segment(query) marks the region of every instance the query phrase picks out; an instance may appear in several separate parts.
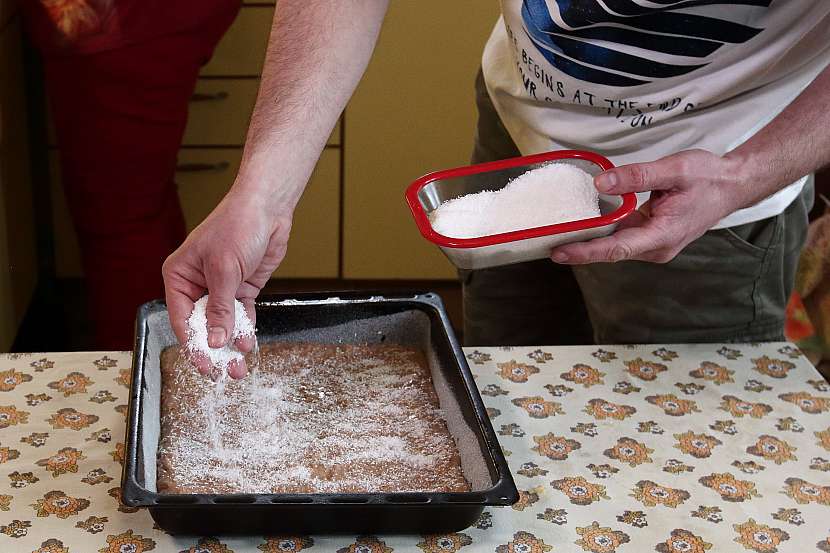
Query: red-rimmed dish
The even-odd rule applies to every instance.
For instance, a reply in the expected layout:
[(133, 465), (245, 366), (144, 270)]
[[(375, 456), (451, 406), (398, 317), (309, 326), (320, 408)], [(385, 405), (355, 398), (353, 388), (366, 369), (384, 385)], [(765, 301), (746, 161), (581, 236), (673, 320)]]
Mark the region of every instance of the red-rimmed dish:
[(441, 203), (460, 196), (488, 190), (498, 190), (520, 174), (554, 161), (574, 165), (594, 176), (615, 166), (607, 158), (592, 152), (576, 150), (561, 150), (432, 172), (416, 180), (406, 190), (406, 200), (419, 230), (426, 239), (440, 247), (453, 264), (462, 269), (479, 269), (549, 257), (551, 248), (567, 243), (588, 240), (611, 234), (618, 223), (636, 209), (637, 200), (634, 193), (619, 195), (600, 194), (600, 216), (556, 224), (473, 238), (455, 238), (442, 235), (433, 229), (429, 216)]

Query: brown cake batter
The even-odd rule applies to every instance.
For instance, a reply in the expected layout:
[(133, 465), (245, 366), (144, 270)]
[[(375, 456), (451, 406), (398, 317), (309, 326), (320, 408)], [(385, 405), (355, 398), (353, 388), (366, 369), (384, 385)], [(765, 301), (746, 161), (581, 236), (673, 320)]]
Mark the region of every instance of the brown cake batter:
[(263, 345), (258, 370), (244, 379), (213, 383), (198, 374), (174, 346), (162, 352), (161, 434), (158, 452), (158, 490), (162, 493), (330, 493), (469, 491), (470, 486), (462, 474), (457, 447), (439, 410), (439, 403), (423, 355), (417, 350), (394, 345), (339, 345), (298, 343)]

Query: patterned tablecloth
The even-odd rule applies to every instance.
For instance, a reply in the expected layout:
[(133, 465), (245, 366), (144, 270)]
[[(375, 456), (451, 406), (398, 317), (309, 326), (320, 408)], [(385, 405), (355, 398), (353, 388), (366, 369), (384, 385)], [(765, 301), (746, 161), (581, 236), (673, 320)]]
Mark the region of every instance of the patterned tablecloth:
[(787, 344), (737, 345), (501, 348), (466, 351), (521, 492), (520, 502), (511, 508), (488, 509), (474, 526), (456, 534), (432, 536), (251, 537), (172, 537), (155, 528), (149, 514), (119, 505), (120, 463), (122, 459), (130, 353), (74, 353), (0, 356), (0, 551), (50, 553), (234, 552), (333, 551), (352, 553), (491, 551), (499, 553), (540, 553), (552, 551), (695, 553), (722, 551), (739, 552), (830, 551), (830, 387), (796, 349)]

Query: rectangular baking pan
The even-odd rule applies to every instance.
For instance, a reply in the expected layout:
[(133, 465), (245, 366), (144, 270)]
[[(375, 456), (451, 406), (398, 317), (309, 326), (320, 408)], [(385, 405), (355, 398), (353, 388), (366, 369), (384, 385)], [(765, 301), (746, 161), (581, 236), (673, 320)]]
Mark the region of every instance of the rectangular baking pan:
[(166, 307), (162, 300), (144, 304), (138, 312), (127, 428), (126, 453), (122, 479), (122, 500), (127, 506), (146, 507), (157, 524), (169, 533), (205, 535), (228, 534), (419, 533), (453, 532), (472, 525), (486, 506), (511, 505), (518, 500), (518, 492), (462, 351), (456, 339), (440, 297), (430, 292), (403, 294), (340, 292), (264, 296), (257, 301), (257, 334), (260, 342), (385, 343), (420, 347), (427, 357), (442, 409), (446, 413), (449, 430), (458, 445), (465, 476), (472, 486), (472, 491), (461, 493), (267, 494), (161, 494), (156, 492), (156, 458), (159, 435), (160, 353), (166, 347), (177, 343), (169, 324)]

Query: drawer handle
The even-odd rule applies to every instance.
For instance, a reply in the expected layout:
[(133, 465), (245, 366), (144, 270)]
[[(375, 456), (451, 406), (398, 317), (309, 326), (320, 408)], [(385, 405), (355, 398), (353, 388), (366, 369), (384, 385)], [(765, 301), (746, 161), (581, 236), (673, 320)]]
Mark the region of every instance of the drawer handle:
[(217, 101), (221, 101), (227, 99), (229, 96), (228, 92), (224, 91), (221, 91), (213, 93), (196, 92), (192, 94), (191, 99), (192, 102)]
[(211, 171), (218, 172), (228, 169), (230, 165), (228, 161), (222, 161), (215, 163), (184, 163), (176, 165), (176, 172), (207, 172)]

